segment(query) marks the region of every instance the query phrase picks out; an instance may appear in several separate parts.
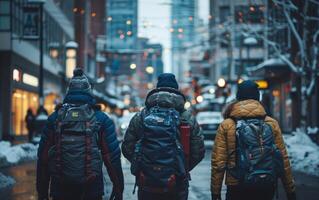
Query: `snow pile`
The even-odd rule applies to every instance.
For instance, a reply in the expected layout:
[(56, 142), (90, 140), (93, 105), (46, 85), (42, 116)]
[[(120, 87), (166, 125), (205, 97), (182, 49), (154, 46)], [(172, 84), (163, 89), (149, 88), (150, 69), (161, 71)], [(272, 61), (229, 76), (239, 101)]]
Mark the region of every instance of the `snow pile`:
[(317, 134), (319, 132), (319, 128), (317, 127), (312, 127), (314, 128), (310, 127), (307, 127), (307, 133), (310, 134)]
[(8, 166), (13, 165), (19, 163), (23, 161), (33, 160), (36, 159), (38, 146), (28, 143), (11, 146), (10, 142), (2, 141), (0, 143), (0, 167)]
[(293, 170), (294, 170), (306, 173), (312, 175), (319, 176), (319, 148), (309, 137), (309, 136), (299, 130), (295, 131), (297, 132), (293, 132), (292, 136), (288, 137), (285, 137), (285, 142), (287, 146), (289, 156)]
[(0, 189), (5, 188), (11, 186), (15, 184), (15, 180), (12, 178), (8, 176), (2, 175), (4, 174), (0, 173)]

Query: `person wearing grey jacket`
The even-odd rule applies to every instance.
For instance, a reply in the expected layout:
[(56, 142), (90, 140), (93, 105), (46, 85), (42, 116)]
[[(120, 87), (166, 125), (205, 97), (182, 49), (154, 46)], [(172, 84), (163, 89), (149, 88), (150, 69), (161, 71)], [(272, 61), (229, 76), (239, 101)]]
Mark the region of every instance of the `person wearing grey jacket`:
[[(188, 171), (192, 170), (204, 157), (205, 150), (203, 137), (199, 126), (194, 116), (189, 111), (184, 108), (185, 101), (185, 97), (178, 89), (178, 84), (173, 74), (167, 73), (159, 75), (158, 79), (157, 88), (149, 92), (145, 102), (145, 108), (133, 117), (126, 132), (122, 146), (123, 155), (132, 163), (133, 161), (135, 149), (136, 145), (140, 139), (141, 132), (143, 132), (144, 125), (143, 120), (143, 113), (153, 107), (157, 106), (163, 108), (174, 108), (179, 114), (181, 123), (190, 125), (190, 150)], [(175, 192), (157, 192), (144, 190), (139, 186), (138, 196), (140, 200), (149, 199), (155, 200), (160, 199), (181, 200), (187, 199), (188, 195), (188, 179), (182, 183), (184, 184), (179, 184)], [(179, 135), (178, 140), (181, 140)]]

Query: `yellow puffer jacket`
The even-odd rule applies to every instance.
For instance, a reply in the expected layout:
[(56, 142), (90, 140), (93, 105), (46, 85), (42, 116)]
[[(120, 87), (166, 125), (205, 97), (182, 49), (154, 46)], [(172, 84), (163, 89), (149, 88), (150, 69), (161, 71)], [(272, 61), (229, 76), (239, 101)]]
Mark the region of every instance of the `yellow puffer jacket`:
[[(224, 117), (225, 119), (219, 127), (216, 135), (215, 142), (212, 153), (211, 166), (211, 191), (215, 196), (220, 194), (225, 171), (226, 171), (226, 185), (237, 185), (238, 181), (227, 172), (226, 163), (229, 169), (235, 166), (235, 154), (230, 152), (235, 152), (235, 147), (236, 139), (235, 135), (236, 123), (230, 118), (253, 117), (259, 117), (266, 116), (266, 112), (260, 102), (253, 100), (246, 100), (232, 103), (226, 109), (224, 113)], [(272, 128), (274, 136), (275, 144), (280, 150), (283, 156), (284, 162), (285, 172), (282, 181), (284, 185), (285, 189), (287, 193), (291, 193), (295, 191), (295, 186), (287, 153), (281, 132), (280, 128), (277, 121), (267, 116), (264, 121), (269, 124)], [(228, 154), (230, 155), (228, 160)]]

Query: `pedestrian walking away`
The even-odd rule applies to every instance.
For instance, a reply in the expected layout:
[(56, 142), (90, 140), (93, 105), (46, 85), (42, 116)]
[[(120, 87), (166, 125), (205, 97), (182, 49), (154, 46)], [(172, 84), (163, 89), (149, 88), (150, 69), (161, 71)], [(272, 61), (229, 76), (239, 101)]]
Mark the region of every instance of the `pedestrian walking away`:
[(197, 122), (190, 112), (184, 109), (185, 97), (178, 89), (178, 84), (173, 74), (167, 73), (159, 75), (158, 79), (157, 88), (149, 92), (146, 99), (144, 109), (133, 117), (126, 132), (122, 146), (123, 155), (131, 162), (131, 172), (136, 178), (136, 184), (138, 187), (138, 200), (186, 200), (188, 196), (189, 171), (191, 170), (203, 159), (205, 151), (203, 139), (199, 126)]
[(114, 122), (95, 105), (95, 100), (92, 96), (92, 89), (87, 77), (83, 73), (82, 69), (76, 68), (73, 73), (73, 77), (70, 81), (66, 96), (64, 99), (63, 104), (58, 106), (53, 114), (49, 116), (47, 123), (43, 131), (38, 151), (37, 174), (37, 189), (39, 200), (45, 200), (50, 196), (55, 200), (101, 200), (104, 193), (104, 188), (102, 166), (104, 162), (113, 185), (113, 189), (111, 199), (122, 200), (122, 195), (124, 188), (123, 174), (120, 160), (121, 154), (115, 131)]
[(265, 109), (260, 102), (260, 94), (257, 83), (247, 80), (238, 85), (236, 100), (226, 107), (224, 114), (224, 120), (219, 127), (217, 133), (212, 153), (211, 168), (211, 192), (213, 200), (221, 199), (221, 189), (225, 173), (227, 189), (226, 200), (272, 200), (277, 190), (278, 179), (282, 180), (288, 200), (295, 200), (296, 198), (294, 181), (291, 170), (290, 164), (280, 128), (277, 121), (266, 115)]
[(31, 142), (32, 142), (33, 136), (34, 136), (35, 126), (35, 115), (34, 115), (32, 110), (30, 107), (27, 111), (27, 114), (25, 118), (26, 126), (28, 130), (28, 141)]

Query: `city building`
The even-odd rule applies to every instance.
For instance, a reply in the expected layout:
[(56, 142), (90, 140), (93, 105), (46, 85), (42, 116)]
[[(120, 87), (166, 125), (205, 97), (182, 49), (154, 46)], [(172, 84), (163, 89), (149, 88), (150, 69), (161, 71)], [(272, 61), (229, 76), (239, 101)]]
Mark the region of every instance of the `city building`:
[(25, 119), (27, 109), (31, 108), (35, 114), (39, 104), (40, 78), (40, 31), (41, 25), (46, 24), (43, 28), (44, 36), (42, 41), (43, 47), (43, 72), (44, 81), (43, 83), (44, 105), (50, 114), (53, 111), (56, 104), (60, 102), (65, 92), (65, 72), (66, 44), (74, 39), (74, 30), (71, 22), (53, 0), (47, 0), (43, 6), (43, 19), (46, 21), (41, 23), (35, 19), (40, 19), (41, 14), (40, 9), (41, 5), (38, 3), (30, 3), (26, 0), (18, 0), (14, 1), (6, 0), (0, 0), (0, 89), (0, 117), (2, 126), (0, 132), (0, 139), (8, 139), (14, 136), (24, 135), (27, 133)]
[(130, 65), (136, 57), (139, 52), (137, 50), (137, 45), (138, 41), (137, 37), (138, 31), (138, 0), (123, 0), (119, 1), (115, 0), (108, 0), (106, 4), (107, 11), (106, 22), (106, 47), (107, 67), (109, 72), (114, 76), (123, 75), (123, 74), (129, 76), (131, 73)]
[(171, 7), (171, 26), (170, 33), (171, 31), (172, 63), (172, 72), (176, 75), (178, 80), (182, 82), (184, 81), (184, 76), (185, 72), (189, 71), (189, 67), (188, 62), (183, 62), (182, 56), (185, 55), (185, 52), (189, 46), (191, 46), (194, 41), (195, 35), (195, 27), (197, 19), (198, 19), (197, 14), (197, 7), (198, 3), (197, 0), (173, 0)]
[(107, 40), (107, 49), (114, 50), (120, 50), (129, 49), (131, 50), (136, 48), (138, 24), (138, 0), (120, 0), (122, 1), (114, 0), (107, 0), (107, 20), (106, 24)]
[(109, 79), (108, 76), (113, 75), (106, 70), (106, 57), (105, 53), (106, 45), (106, 0), (77, 0), (71, 1), (55, 0), (55, 2), (66, 14), (69, 19), (73, 22), (75, 35), (75, 41), (78, 46), (77, 50), (76, 59), (77, 66), (84, 69), (91, 82), (94, 86), (93, 93), (98, 102), (102, 106), (103, 110), (110, 112), (123, 104), (118, 99), (118, 98), (111, 94), (107, 87)]
[(203, 79), (209, 79), (210, 71), (210, 65), (208, 57), (209, 53), (209, 32), (207, 24), (204, 24), (202, 21), (196, 25), (195, 32), (196, 36), (192, 45), (186, 49), (185, 53), (183, 56), (183, 60), (184, 60), (189, 63), (185, 63), (184, 66), (189, 66), (189, 72), (191, 73), (185, 73), (184, 71), (184, 74), (188, 74), (192, 76), (193, 77), (197, 77)]
[(264, 60), (267, 56), (266, 45), (261, 38), (256, 37), (256, 34), (264, 34), (266, 7), (263, 0), (252, 1), (248, 0), (238, 0), (234, 1), (226, 0), (210, 0), (210, 12), (209, 31), (210, 35), (209, 39), (210, 45), (210, 61), (211, 66), (210, 73), (210, 78), (215, 84), (220, 77), (226, 79), (230, 82), (234, 82), (247, 74), (247, 68), (254, 66)]
[[(306, 16), (319, 17), (318, 6), (315, 2), (307, 2), (308, 4), (305, 10), (305, 3), (295, 0), (290, 1), (296, 6), (296, 10), (292, 10), (287, 16), (284, 12), (288, 8), (281, 5), (277, 5), (274, 1), (268, 0), (266, 5), (268, 10), (267, 15), (267, 36), (265, 39), (267, 41), (267, 58), (251, 69), (251, 74), (257, 77), (261, 77), (268, 82), (268, 87), (264, 92), (264, 104), (271, 115), (278, 120), (284, 132), (290, 132), (299, 127), (308, 127), (313, 128), (319, 126), (319, 108), (318, 104), (319, 100), (319, 89), (318, 84), (314, 85), (312, 92), (310, 92), (308, 97), (304, 95), (311, 86), (311, 81), (318, 83), (311, 74), (316, 72), (309, 70), (306, 71), (303, 69), (307, 68), (302, 60), (306, 58), (310, 64), (316, 64), (319, 57), (312, 57), (314, 54), (314, 41), (318, 41), (318, 37), (316, 40), (316, 33), (318, 29), (318, 24)], [(294, 30), (290, 24), (289, 26), (288, 18), (295, 19), (301, 24), (306, 24), (303, 26), (296, 26)], [(294, 66), (301, 69), (305, 75), (298, 74), (290, 65)], [(299, 37), (304, 43), (305, 49), (301, 50), (299, 41)], [(276, 44), (275, 48), (272, 44)], [(305, 31), (308, 34), (304, 35)]]

